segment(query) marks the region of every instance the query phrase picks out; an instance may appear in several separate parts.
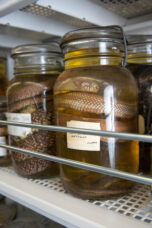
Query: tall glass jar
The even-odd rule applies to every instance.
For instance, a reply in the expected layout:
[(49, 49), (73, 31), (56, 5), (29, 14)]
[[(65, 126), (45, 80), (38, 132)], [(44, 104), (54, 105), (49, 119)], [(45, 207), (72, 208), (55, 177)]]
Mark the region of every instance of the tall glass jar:
[[(6, 149), (2, 148), (0, 148), (0, 166), (7, 166), (11, 164), (11, 161), (9, 153)], [(0, 96), (0, 120), (6, 120), (6, 118), (5, 114), (7, 110), (7, 101), (6, 96)], [(0, 143), (5, 144), (7, 144), (8, 139), (7, 126), (4, 126), (0, 125)]]
[[(134, 36), (129, 36), (127, 37), (128, 43), (128, 69), (130, 69), (137, 81), (138, 82), (139, 92), (139, 133), (144, 134), (152, 134), (152, 36), (150, 35), (132, 35)], [(148, 143), (140, 142), (140, 154), (140, 166), (140, 170), (147, 173), (152, 172), (152, 147), (150, 143)]]
[[(8, 108), (7, 119), (11, 121), (23, 122), (37, 124), (54, 124), (53, 99), (53, 86), (57, 77), (62, 70), (62, 54), (58, 44), (51, 42), (53, 43), (45, 44), (25, 45), (17, 47), (12, 51), (12, 56), (15, 62), (15, 76), (12, 80), (7, 90), (8, 102)], [(55, 144), (55, 133), (48, 131), (21, 127), (9, 126), (8, 130), (10, 137), (10, 144), (14, 146), (30, 150), (53, 155), (56, 155)], [(25, 154), (12, 152), (12, 156), (13, 164), (17, 173), (23, 176), (36, 178), (37, 177), (46, 177), (57, 173), (57, 164), (52, 162)]]
[[(61, 45), (64, 52), (65, 70), (58, 78), (55, 84), (54, 91), (55, 114), (58, 125), (79, 128), (124, 132), (137, 132), (137, 88), (136, 81), (128, 70), (121, 65), (124, 60), (124, 37), (121, 28), (117, 26), (112, 26), (108, 27), (100, 27), (81, 29), (67, 33), (64, 37)], [(57, 148), (58, 154), (62, 157), (84, 162), (108, 167), (134, 173), (138, 173), (139, 154), (137, 141), (124, 140), (116, 138), (110, 138), (71, 133), (57, 133)], [(102, 174), (95, 173), (87, 170), (61, 165), (60, 172), (62, 180), (67, 191), (77, 196), (85, 198), (95, 198), (104, 197), (121, 194), (126, 192), (132, 187), (133, 183), (125, 180), (112, 177)]]
[(6, 96), (6, 92), (8, 84), (8, 80), (6, 76), (6, 59), (4, 58), (0, 58), (0, 96)]
[[(6, 118), (5, 113), (7, 109), (7, 105), (6, 92), (8, 84), (8, 80), (6, 74), (6, 59), (4, 58), (0, 58), (0, 119), (2, 120), (6, 120)], [(9, 153), (6, 149), (2, 148), (0, 148), (0, 166), (5, 166), (10, 165), (11, 161), (9, 154)], [(7, 135), (7, 126), (2, 126), (1, 124), (0, 129), (0, 143), (8, 144), (7, 143), (8, 138)]]

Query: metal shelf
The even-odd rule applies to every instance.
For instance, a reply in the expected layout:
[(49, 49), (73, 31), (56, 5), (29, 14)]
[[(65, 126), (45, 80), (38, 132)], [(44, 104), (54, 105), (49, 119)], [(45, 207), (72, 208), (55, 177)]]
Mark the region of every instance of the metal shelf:
[(67, 227), (75, 227), (100, 228), (123, 228), (136, 228), (134, 227), (142, 228), (151, 227), (152, 221), (152, 197), (150, 194), (150, 188), (146, 185), (138, 185), (134, 188), (133, 192), (126, 195), (115, 200), (100, 200), (96, 201), (88, 200), (84, 200), (78, 199), (66, 193), (59, 178), (46, 179), (42, 180), (36, 179), (37, 180), (23, 178), (18, 176), (11, 167), (9, 168), (0, 168), (0, 193), (41, 214)]
[[(151, 17), (152, 5), (151, 0), (129, 1), (123, 1), (125, 0), (117, 1), (105, 0), (101, 2), (100, 0), (61, 0), (26, 0), (1, 0), (0, 17), (0, 47), (7, 47), (11, 48), (26, 43), (44, 42), (52, 39), (61, 37), (67, 32), (74, 29), (96, 25), (103, 26), (115, 24), (123, 26), (126, 33), (152, 33), (152, 15)], [(126, 9), (126, 12), (123, 10)]]

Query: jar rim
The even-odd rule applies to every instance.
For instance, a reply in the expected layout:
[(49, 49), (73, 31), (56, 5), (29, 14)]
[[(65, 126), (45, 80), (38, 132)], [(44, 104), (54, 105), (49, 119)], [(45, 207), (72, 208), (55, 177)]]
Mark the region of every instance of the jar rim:
[(61, 48), (63, 48), (68, 44), (71, 42), (78, 40), (79, 40), (79, 43), (81, 40), (90, 39), (99, 39), (105, 41), (105, 42), (109, 40), (107, 39), (111, 39), (115, 40), (113, 41), (118, 40), (116, 41), (122, 43), (124, 38), (123, 36), (122, 29), (121, 27), (116, 25), (111, 25), (113, 26), (99, 26), (84, 28), (77, 29), (66, 33), (63, 37), (61, 41)]
[(53, 41), (48, 43), (42, 44), (43, 43), (37, 44), (26, 44), (18, 46), (16, 46), (13, 50), (12, 48), (11, 57), (14, 58), (19, 55), (26, 54), (31, 54), (44, 53), (42, 54), (47, 53), (53, 54), (55, 53), (61, 55), (62, 55), (62, 53), (59, 43), (55, 41)]

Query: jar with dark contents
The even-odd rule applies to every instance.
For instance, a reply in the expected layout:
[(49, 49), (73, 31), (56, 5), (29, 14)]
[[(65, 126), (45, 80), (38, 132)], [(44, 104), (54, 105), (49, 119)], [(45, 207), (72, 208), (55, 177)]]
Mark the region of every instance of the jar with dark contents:
[[(64, 52), (65, 70), (58, 78), (55, 84), (54, 91), (55, 117), (58, 125), (77, 128), (81, 128), (108, 131), (137, 133), (137, 85), (135, 80), (131, 74), (122, 64), (124, 60), (124, 37), (121, 28), (117, 26), (110, 26), (108, 27), (100, 27), (81, 29), (70, 32), (65, 35), (62, 41), (61, 46)], [(58, 154), (62, 157), (92, 164), (104, 166), (120, 170), (134, 173), (138, 173), (139, 157), (138, 141), (125, 140), (116, 138), (111, 138), (71, 133), (61, 133), (57, 132), (57, 148)], [(65, 165), (60, 165), (60, 174), (64, 185), (67, 191), (79, 197), (86, 198), (93, 198), (108, 197), (122, 194), (130, 190), (134, 183), (132, 182), (98, 173)]]
[[(0, 166), (7, 166), (11, 164), (11, 159), (9, 153), (10, 152), (3, 148), (0, 148)], [(6, 96), (0, 96), (0, 120), (6, 120), (6, 118), (5, 114), (7, 110), (7, 101)], [(0, 125), (0, 143), (3, 144), (7, 144), (8, 140), (7, 126), (5, 125)]]
[(0, 96), (6, 96), (6, 92), (8, 84), (8, 80), (6, 74), (6, 59), (4, 58), (0, 58)]
[[(8, 105), (7, 120), (12, 121), (46, 125), (50, 125), (54, 124), (53, 99), (53, 87), (57, 77), (62, 70), (62, 54), (58, 44), (53, 41), (52, 43), (46, 44), (25, 45), (16, 47), (12, 52), (12, 56), (14, 60), (15, 64), (14, 70), (15, 76), (10, 83), (7, 91), (8, 101)], [(13, 146), (52, 155), (56, 155), (55, 136), (54, 132), (37, 129), (33, 129), (24, 127), (9, 126), (8, 129), (10, 144)], [(41, 178), (54, 175), (57, 173), (58, 168), (56, 163), (52, 162), (25, 154), (21, 153), (11, 152), (13, 164), (17, 173), (23, 176), (35, 178)]]
[[(127, 64), (128, 69), (130, 69), (137, 81), (139, 89), (139, 113), (138, 117), (139, 123), (139, 133), (144, 134), (152, 134), (152, 36), (150, 35), (131, 35), (127, 37), (128, 43), (128, 61), (127, 59), (128, 65)], [(150, 170), (152, 173), (152, 147), (150, 143), (140, 142), (140, 150), (139, 148), (140, 154), (140, 171), (142, 171), (146, 173), (150, 173)]]

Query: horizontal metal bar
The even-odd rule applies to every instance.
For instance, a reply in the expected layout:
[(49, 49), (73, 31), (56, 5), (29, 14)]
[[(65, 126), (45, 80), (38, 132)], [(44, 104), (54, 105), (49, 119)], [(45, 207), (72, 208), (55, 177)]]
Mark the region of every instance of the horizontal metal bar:
[(128, 140), (134, 140), (146, 142), (152, 143), (152, 136), (150, 135), (137, 134), (129, 133), (116, 132), (108, 131), (93, 130), (85, 129), (74, 128), (59, 126), (51, 125), (47, 125), (33, 124), (17, 122), (5, 121), (0, 120), (0, 125), (9, 125), (26, 127), (30, 128), (34, 128), (44, 130), (59, 132), (67, 132), (83, 134), (91, 135), (95, 135), (109, 137), (118, 138)]
[(30, 155), (44, 159), (55, 162), (71, 166), (88, 170), (93, 171), (99, 173), (108, 175), (124, 179), (137, 182), (139, 183), (152, 185), (152, 178), (150, 178), (133, 174), (127, 172), (121, 171), (114, 169), (108, 168), (101, 166), (81, 162), (63, 158), (54, 156), (52, 155), (42, 154), (42, 153), (29, 150), (23, 149), (17, 147), (1, 144), (0, 143), (0, 147), (9, 150), (16, 152), (28, 154)]

